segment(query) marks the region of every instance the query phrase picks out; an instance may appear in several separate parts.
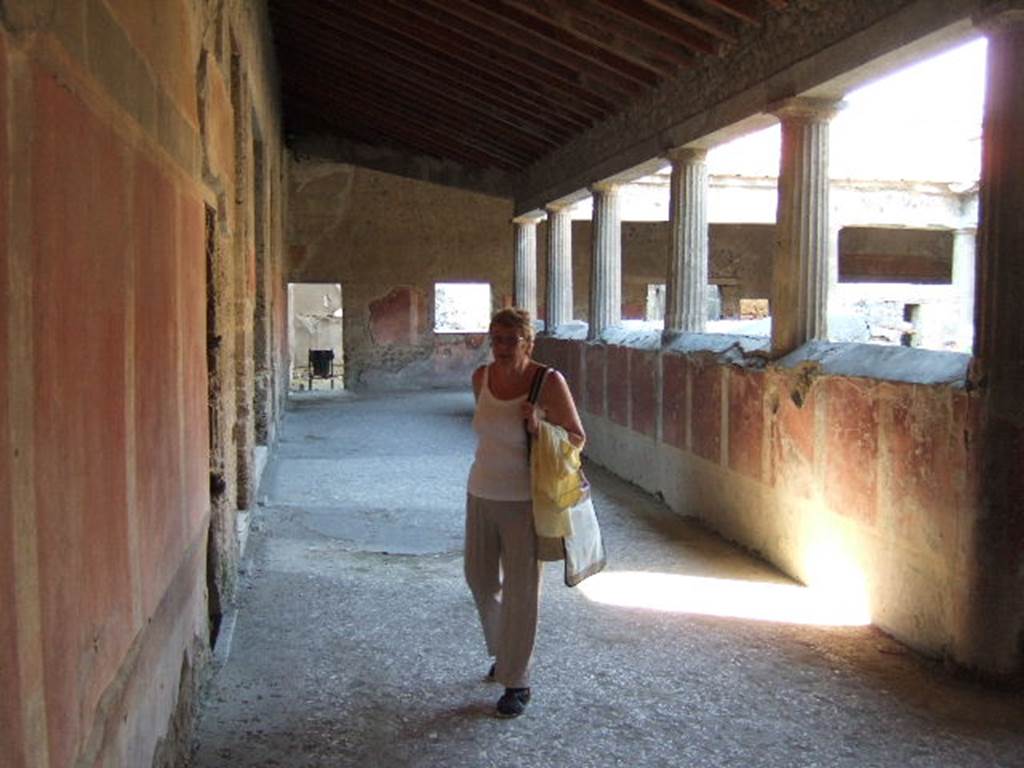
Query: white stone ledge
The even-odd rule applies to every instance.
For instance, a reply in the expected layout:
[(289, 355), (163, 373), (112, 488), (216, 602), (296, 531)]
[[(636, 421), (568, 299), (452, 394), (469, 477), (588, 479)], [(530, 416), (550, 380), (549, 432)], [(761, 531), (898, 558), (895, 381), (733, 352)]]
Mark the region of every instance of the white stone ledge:
[[(608, 344), (647, 351), (657, 351), (681, 354), (709, 354), (717, 358), (719, 362), (746, 368), (765, 368), (794, 369), (806, 363), (815, 363), (820, 374), (864, 378), (914, 384), (946, 386), (962, 389), (968, 386), (968, 372), (971, 356), (964, 353), (897, 346), (844, 342), (812, 341), (776, 361), (770, 361), (770, 338), (710, 333), (682, 333), (664, 341), (660, 331), (631, 329), (627, 327), (614, 327), (606, 330), (593, 344)], [(587, 323), (575, 321), (560, 326), (547, 337), (561, 340), (586, 341)]]
[(794, 368), (804, 363), (817, 363), (822, 374), (858, 377), (927, 385), (946, 385), (963, 389), (966, 385), (971, 356), (963, 353), (871, 344), (826, 342), (808, 342), (795, 351), (775, 362), (778, 368)]

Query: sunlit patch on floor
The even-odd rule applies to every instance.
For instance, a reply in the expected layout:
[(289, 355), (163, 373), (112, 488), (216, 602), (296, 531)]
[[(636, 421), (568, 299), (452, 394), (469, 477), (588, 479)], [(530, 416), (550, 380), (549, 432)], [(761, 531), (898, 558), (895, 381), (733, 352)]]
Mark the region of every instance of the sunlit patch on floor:
[(861, 626), (871, 622), (864, 590), (855, 584), (812, 589), (801, 585), (702, 577), (654, 572), (625, 572), (605, 571), (586, 580), (578, 587), (588, 599), (603, 604), (668, 612), (696, 614), (777, 622), (829, 626)]

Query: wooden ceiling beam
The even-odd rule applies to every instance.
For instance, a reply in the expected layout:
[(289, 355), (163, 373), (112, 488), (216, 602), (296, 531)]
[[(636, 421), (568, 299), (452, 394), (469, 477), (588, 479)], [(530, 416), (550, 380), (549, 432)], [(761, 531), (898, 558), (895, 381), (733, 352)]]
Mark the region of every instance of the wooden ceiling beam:
[(535, 31), (568, 49), (575, 51), (596, 65), (610, 68), (623, 74), (639, 86), (648, 87), (655, 85), (660, 78), (659, 72), (646, 65), (635, 62), (632, 56), (624, 57), (619, 53), (611, 51), (564, 25), (554, 22), (536, 3), (517, 0), (479, 0), (483, 7), (497, 10), (507, 21)]
[(701, 30), (727, 44), (735, 44), (737, 40), (736, 34), (719, 21), (703, 13), (691, 8), (684, 8), (669, 0), (639, 0), (639, 2), (657, 11), (673, 18), (683, 23)]
[(653, 29), (643, 24), (631, 15), (630, 10), (637, 7), (629, 0), (622, 4), (622, 8), (616, 8), (614, 0), (606, 4), (601, 0), (565, 0), (565, 19), (578, 31), (611, 50), (627, 52), (654, 67), (667, 76), (674, 75), (679, 68), (691, 68), (696, 62), (691, 47), (683, 46), (666, 34), (664, 29)]
[(483, 29), (497, 50), (517, 50), (520, 58), (536, 61), (538, 57), (544, 60), (555, 62), (573, 71), (573, 81), (593, 90), (599, 90), (594, 81), (619, 89), (618, 99), (632, 91), (633, 85), (620, 74), (603, 67), (595, 67), (593, 63), (573, 50), (560, 45), (534, 30), (510, 23), (496, 11), (466, 0), (397, 0), (409, 6), (415, 4), (425, 14), (431, 7), (434, 14), (440, 16), (444, 23), (451, 25), (453, 19), (459, 19), (478, 34)]
[(450, 41), (439, 35), (417, 29), (409, 30), (386, 26), (380, 19), (380, 11), (360, 7), (356, 2), (349, 6), (353, 13), (358, 13), (362, 21), (387, 33), (409, 41), (416, 46), (433, 50), (435, 54), (458, 62), (463, 73), (472, 69), (474, 77), (481, 77), (535, 90), (546, 95), (557, 104), (566, 101), (590, 104), (604, 114), (617, 105), (617, 98), (596, 94), (575, 84), (554, 78), (541, 67), (514, 61), (509, 62), (506, 57), (496, 57), (488, 52), (481, 53), (473, 44), (454, 51)]
[(313, 102), (329, 105), (340, 120), (354, 120), (373, 131), (385, 135), (402, 137), (410, 144), (432, 148), (429, 153), (440, 157), (455, 156), (460, 153), (468, 157), (476, 157), (478, 163), (482, 161), (492, 162), (508, 169), (521, 169), (530, 160), (529, 156), (482, 146), (472, 137), (441, 131), (379, 94), (375, 97), (353, 91), (307, 92), (305, 78), (289, 83), (289, 89), (294, 93), (308, 96)]
[[(582, 9), (577, 2), (560, 0), (556, 3), (549, 0), (502, 0), (507, 5), (511, 5), (575, 38), (578, 44), (584, 43), (637, 68), (654, 74), (658, 80), (672, 73), (674, 65), (671, 61), (655, 54), (650, 39), (637, 42), (626, 39), (630, 28), (620, 21), (616, 24), (608, 23), (606, 16), (602, 19), (597, 7), (592, 4)], [(692, 60), (685, 63), (690, 66)]]
[(353, 10), (366, 9), (374, 16), (387, 18), (396, 32), (400, 26), (405, 34), (410, 35), (422, 45), (427, 38), (431, 46), (457, 56), (472, 56), (479, 66), (493, 68), (499, 65), (506, 71), (534, 83), (561, 83), (563, 88), (592, 93), (607, 101), (616, 102), (636, 87), (629, 79), (618, 72), (608, 73), (602, 78), (592, 78), (584, 84), (579, 69), (556, 63), (539, 61), (537, 56), (523, 51), (520, 56), (506, 44), (488, 45), (479, 34), (465, 34), (451, 26), (433, 21), (421, 8), (409, 9), (389, 0), (345, 0), (353, 5)]
[[(325, 117), (318, 107), (310, 105), (293, 94), (285, 100), (288, 118), (298, 122), (303, 126), (312, 125), (314, 131), (323, 131), (359, 141), (372, 146), (383, 144), (407, 153), (427, 155), (441, 159), (453, 160), (474, 167), (493, 166), (514, 170), (516, 169), (460, 146), (445, 146), (424, 141), (422, 134), (400, 130), (387, 132), (378, 126), (367, 125), (359, 115), (349, 115), (343, 121), (334, 113)], [(438, 150), (443, 146), (443, 152)]]
[[(361, 78), (372, 80), (379, 74), (399, 84), (396, 89), (402, 89), (412, 98), (435, 110), (451, 102), (463, 111), (477, 113), (531, 137), (545, 146), (554, 147), (574, 133), (574, 126), (552, 124), (543, 119), (543, 115), (514, 107), (505, 101), (502, 94), (481, 89), (474, 90), (449, 78), (438, 77), (429, 71), (425, 73), (413, 62), (394, 61), (389, 57), (380, 65), (374, 65), (372, 56), (360, 57), (358, 51), (373, 46), (356, 38), (346, 46), (327, 46), (327, 38), (319, 32), (311, 32), (308, 38), (316, 41), (317, 50), (309, 52), (336, 70), (351, 74), (358, 73)], [(281, 54), (286, 57), (292, 54), (289, 48)]]
[[(539, 86), (528, 81), (519, 74), (505, 74), (504, 70), (494, 67), (483, 71), (477, 68), (474, 81), (465, 78), (466, 62), (457, 59), (446, 50), (434, 48), (425, 52), (416, 39), (408, 35), (398, 35), (382, 24), (374, 24), (362, 18), (337, 18), (332, 15), (331, 19), (316, 18), (317, 22), (334, 33), (345, 37), (371, 43), (387, 56), (418, 63), (421, 67), (442, 73), (463, 83), (470, 82), (477, 88), (489, 89), (500, 94), (507, 94), (528, 110), (565, 117), (567, 121), (590, 126), (594, 120), (602, 118), (612, 109), (613, 103), (567, 85), (563, 88), (556, 82)], [(289, 8), (289, 14), (304, 15)]]
[(740, 20), (752, 25), (760, 26), (761, 20), (757, 0), (704, 0), (709, 4)]
[[(405, 114), (421, 116), (433, 126), (450, 131), (453, 135), (468, 131), (470, 135), (487, 135), (489, 146), (512, 151), (531, 158), (544, 154), (559, 144), (550, 140), (542, 141), (488, 121), (485, 115), (473, 111), (471, 107), (448, 104), (440, 105), (424, 100), (414, 90), (389, 88), (386, 80), (367, 81), (363, 79), (348, 78), (340, 81), (329, 83), (321, 82), (308, 87), (307, 94), (360, 94), (365, 100), (380, 104), (389, 103)], [(284, 61), (306, 67), (315, 66), (317, 59), (308, 59), (301, 54), (293, 54)]]
[(386, 120), (392, 117), (435, 135), (445, 136), (458, 142), (513, 162), (521, 162), (543, 154), (543, 150), (526, 148), (501, 139), (500, 133), (477, 122), (473, 123), (461, 122), (453, 115), (427, 114), (414, 108), (411, 104), (395, 98), (393, 94), (384, 92), (372, 85), (344, 79), (336, 83), (328, 90), (303, 83), (300, 87), (293, 83), (290, 87), (299, 87), (305, 95), (312, 99), (319, 97), (324, 103), (350, 111), (352, 101), (367, 106)]
[[(596, 0), (597, 4), (612, 11), (620, 17), (632, 21), (673, 43), (699, 54), (718, 55), (719, 42), (702, 31), (694, 29), (692, 25), (680, 23), (678, 19), (655, 10), (635, 0)], [(686, 57), (692, 64), (692, 59)]]

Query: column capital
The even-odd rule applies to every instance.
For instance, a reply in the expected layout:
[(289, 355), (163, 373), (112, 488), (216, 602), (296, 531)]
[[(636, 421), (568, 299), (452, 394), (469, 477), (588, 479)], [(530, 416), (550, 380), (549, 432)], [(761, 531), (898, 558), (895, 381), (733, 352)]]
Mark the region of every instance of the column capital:
[(707, 149), (683, 146), (667, 149), (662, 155), (673, 164), (688, 164), (704, 162), (708, 153)]
[(535, 225), (545, 219), (545, 214), (537, 212), (532, 212), (534, 213), (525, 214), (511, 218), (511, 223), (519, 225)]
[(768, 107), (767, 111), (782, 120), (793, 120), (805, 122), (828, 122), (840, 111), (845, 107), (845, 102), (836, 99), (796, 97), (776, 102)]
[(996, 32), (1007, 27), (1024, 23), (1024, 0), (991, 0), (973, 15), (973, 23), (985, 32)]
[(552, 202), (544, 205), (544, 211), (549, 215), (563, 212), (569, 209), (572, 204), (564, 202)]
[(588, 186), (592, 195), (599, 194), (606, 194), (604, 195), (615, 194), (620, 188), (622, 183), (611, 181), (597, 181)]

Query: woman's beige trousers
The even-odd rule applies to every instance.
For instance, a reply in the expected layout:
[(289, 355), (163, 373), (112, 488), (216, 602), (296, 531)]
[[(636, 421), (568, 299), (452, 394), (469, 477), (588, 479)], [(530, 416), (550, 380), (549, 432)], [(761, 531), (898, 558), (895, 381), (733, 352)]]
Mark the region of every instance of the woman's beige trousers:
[(476, 602), (489, 654), (495, 658), (497, 681), (510, 688), (530, 687), (529, 677), (537, 626), (541, 564), (537, 559), (537, 544), (530, 501), (493, 501), (468, 495), (465, 532), (465, 577)]

